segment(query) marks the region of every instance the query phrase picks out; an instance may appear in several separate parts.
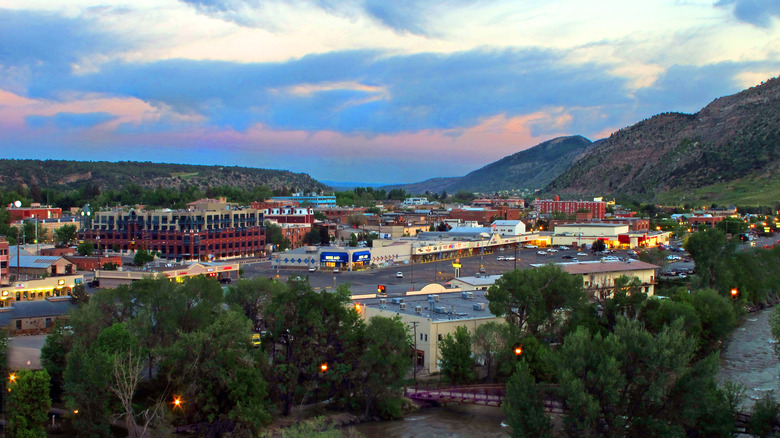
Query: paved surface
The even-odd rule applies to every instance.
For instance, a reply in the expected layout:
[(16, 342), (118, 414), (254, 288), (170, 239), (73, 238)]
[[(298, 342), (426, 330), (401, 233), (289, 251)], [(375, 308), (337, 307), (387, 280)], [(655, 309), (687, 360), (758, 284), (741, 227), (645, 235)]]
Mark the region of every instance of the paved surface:
[(46, 339), (46, 335), (33, 335), (31, 336), (18, 336), (10, 339), (9, 350), (9, 365), (10, 369), (15, 370), (26, 368), (27, 369), (38, 369), (42, 368), (40, 362), (40, 351)]

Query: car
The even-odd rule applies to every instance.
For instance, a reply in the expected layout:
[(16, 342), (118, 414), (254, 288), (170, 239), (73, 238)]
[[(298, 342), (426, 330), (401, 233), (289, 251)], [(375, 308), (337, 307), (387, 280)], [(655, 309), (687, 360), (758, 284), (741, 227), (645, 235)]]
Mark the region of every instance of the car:
[(578, 263), (578, 258), (574, 257), (573, 259), (572, 257), (572, 262), (576, 263), (577, 261)]
[(499, 256), (495, 259), (498, 261), (503, 261), (507, 259), (503, 256)]
[(612, 256), (601, 257), (601, 261), (608, 262), (616, 262), (620, 261), (617, 257), (613, 256)]
[(668, 255), (667, 258), (667, 260), (673, 261), (682, 260), (682, 257), (675, 255)]
[(401, 271), (397, 272), (396, 273), (396, 278), (404, 278), (403, 272), (399, 272)]
[(544, 256), (548, 255), (548, 253), (546, 251), (542, 250), (538, 251), (537, 250), (537, 255)]
[(314, 266), (312, 266), (308, 268), (308, 272), (316, 272), (317, 268)]
[(559, 251), (553, 248), (551, 248), (546, 251), (549, 253), (556, 253)]
[(339, 273), (340, 271), (339, 267), (334, 267), (333, 270), (334, 275), (335, 273)]
[(559, 246), (558, 249), (562, 251), (568, 250), (570, 248), (566, 246)]
[(261, 346), (261, 337), (260, 333), (253, 333), (251, 338), (252, 346), (255, 348), (257, 348)]
[(532, 249), (538, 248), (536, 247), (538, 246), (534, 245), (528, 244), (530, 245), (526, 245), (525, 248)]
[(575, 258), (571, 255), (567, 254), (562, 256), (563, 259), (572, 259)]
[(515, 257), (513, 256), (507, 256), (505, 259), (505, 260), (510, 261), (514, 261), (515, 259)]
[(220, 284), (230, 284), (231, 282), (231, 278), (227, 277), (223, 277), (218, 280)]
[(578, 251), (577, 256), (585, 256), (589, 255), (587, 253), (579, 252)]

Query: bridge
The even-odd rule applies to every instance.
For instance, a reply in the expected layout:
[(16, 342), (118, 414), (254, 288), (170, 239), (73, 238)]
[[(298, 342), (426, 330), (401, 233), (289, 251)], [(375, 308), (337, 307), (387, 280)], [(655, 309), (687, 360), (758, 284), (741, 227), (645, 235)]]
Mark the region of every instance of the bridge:
[[(468, 385), (444, 387), (423, 388), (415, 387), (408, 387), (405, 391), (405, 396), (413, 400), (420, 402), (452, 403), (481, 405), (485, 406), (500, 407), (504, 401), (506, 389), (505, 384), (483, 384), (481, 385)], [(546, 397), (543, 403), (545, 410), (550, 413), (565, 413), (563, 402), (550, 397)]]

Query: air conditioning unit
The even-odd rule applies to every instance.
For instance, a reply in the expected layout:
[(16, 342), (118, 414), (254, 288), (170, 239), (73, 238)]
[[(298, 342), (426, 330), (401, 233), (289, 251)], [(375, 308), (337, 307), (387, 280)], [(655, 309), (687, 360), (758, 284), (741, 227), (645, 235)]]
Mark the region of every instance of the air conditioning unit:
[(387, 300), (383, 298), (379, 299), (379, 301), (380, 306), (382, 305), (386, 305), (386, 302)]
[(434, 295), (428, 295), (427, 297), (427, 301), (434, 301)]
[(399, 302), (399, 306), (400, 310), (405, 310), (406, 308), (406, 303), (401, 302), (400, 304)]
[(439, 302), (439, 295), (437, 294), (435, 295), (433, 295), (434, 300), (435, 302)]
[(400, 304), (404, 302), (404, 298), (392, 298), (392, 300), (391, 300), (393, 304)]
[(380, 304), (379, 307), (381, 309), (386, 309), (387, 307), (387, 305), (385, 304)]
[(462, 292), (462, 298), (468, 300), (469, 300), (473, 299), (473, 292)]
[(473, 310), (482, 311), (484, 311), (486, 308), (486, 304), (484, 303), (474, 303), (473, 306)]
[(422, 306), (415, 306), (415, 313), (417, 314), (421, 314), (422, 312)]
[(440, 306), (438, 306), (434, 309), (436, 314), (446, 314), (447, 312), (447, 311), (446, 307)]

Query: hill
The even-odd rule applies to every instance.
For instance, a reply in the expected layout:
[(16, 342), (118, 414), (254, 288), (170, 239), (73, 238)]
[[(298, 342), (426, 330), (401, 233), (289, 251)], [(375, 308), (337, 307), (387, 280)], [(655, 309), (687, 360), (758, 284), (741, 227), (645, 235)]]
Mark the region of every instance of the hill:
[(255, 187), (264, 185), (274, 189), (292, 188), (298, 190), (311, 190), (328, 189), (325, 185), (311, 178), (308, 174), (285, 171), (240, 167), (193, 165), (144, 162), (97, 162), (50, 160), (15, 160), (1, 159), (0, 164), (0, 188), (16, 190), (19, 185), (62, 190), (82, 189), (88, 182), (101, 189), (112, 189), (119, 190), (132, 184), (151, 189), (158, 187), (175, 188), (186, 186), (194, 186), (202, 190), (212, 187), (232, 186), (249, 190)]
[(573, 160), (594, 143), (581, 135), (556, 138), (511, 155), (489, 164), (462, 177), (444, 178), (435, 178), (420, 182), (411, 184), (387, 186), (388, 189), (401, 188), (411, 193), (422, 193), (426, 191), (438, 193), (444, 190), (451, 193), (461, 190), (472, 192), (490, 192), (518, 188), (542, 188), (560, 174), (567, 170)]
[(772, 79), (760, 85), (730, 96), (717, 99), (695, 114), (669, 113), (660, 114), (614, 133), (580, 155), (568, 170), (556, 178), (544, 191), (548, 194), (558, 194), (565, 197), (608, 196), (630, 196), (642, 201), (681, 203), (702, 201), (706, 203), (775, 204), (780, 198), (780, 80)]

